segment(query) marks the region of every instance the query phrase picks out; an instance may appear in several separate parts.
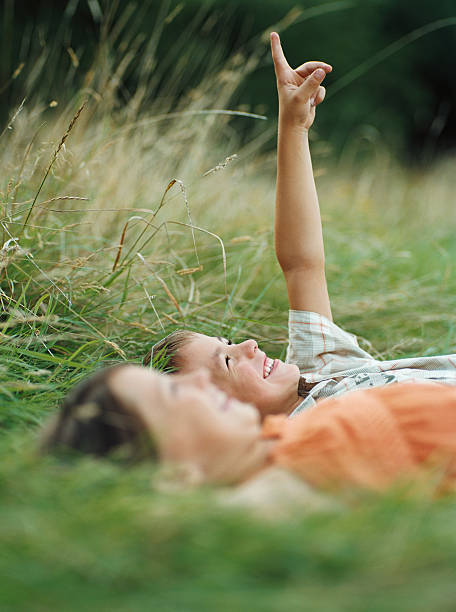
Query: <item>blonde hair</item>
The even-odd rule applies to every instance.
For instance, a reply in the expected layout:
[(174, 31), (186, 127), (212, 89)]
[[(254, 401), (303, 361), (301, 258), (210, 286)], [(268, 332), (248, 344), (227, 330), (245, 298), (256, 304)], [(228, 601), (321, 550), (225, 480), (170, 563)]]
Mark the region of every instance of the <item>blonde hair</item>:
[(183, 367), (182, 358), (179, 353), (182, 348), (189, 343), (191, 339), (195, 336), (195, 332), (188, 330), (176, 330), (158, 341), (147, 353), (143, 360), (143, 366), (151, 366), (167, 373), (177, 372)]

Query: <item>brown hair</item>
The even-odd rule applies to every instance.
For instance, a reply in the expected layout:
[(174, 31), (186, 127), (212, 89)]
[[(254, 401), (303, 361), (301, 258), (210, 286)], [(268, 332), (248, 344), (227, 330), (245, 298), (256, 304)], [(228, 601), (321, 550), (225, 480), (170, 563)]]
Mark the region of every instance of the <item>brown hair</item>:
[(196, 333), (188, 330), (176, 330), (159, 341), (149, 350), (143, 360), (143, 366), (151, 366), (167, 373), (171, 373), (179, 371), (182, 367), (182, 359), (179, 354), (180, 349), (188, 343)]
[(132, 462), (148, 458), (157, 459), (157, 451), (150, 432), (139, 416), (135, 414), (116, 397), (109, 385), (109, 379), (115, 370), (126, 366), (121, 364), (100, 371), (77, 385), (65, 398), (60, 411), (48, 426), (42, 437), (40, 447), (42, 452), (66, 451), (71, 450), (100, 457), (115, 454), (116, 458)]

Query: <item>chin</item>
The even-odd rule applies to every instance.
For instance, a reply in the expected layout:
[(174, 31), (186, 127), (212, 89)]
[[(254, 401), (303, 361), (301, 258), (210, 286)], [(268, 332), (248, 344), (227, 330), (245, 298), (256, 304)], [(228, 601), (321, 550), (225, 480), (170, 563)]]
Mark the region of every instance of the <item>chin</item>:
[(299, 367), (295, 364), (286, 364), (290, 366), (290, 370), (294, 371), (294, 372), (298, 378), (300, 376), (300, 372)]
[(301, 375), (298, 366), (294, 364), (289, 365), (293, 368), (290, 372), (290, 378), (296, 386), (297, 387)]

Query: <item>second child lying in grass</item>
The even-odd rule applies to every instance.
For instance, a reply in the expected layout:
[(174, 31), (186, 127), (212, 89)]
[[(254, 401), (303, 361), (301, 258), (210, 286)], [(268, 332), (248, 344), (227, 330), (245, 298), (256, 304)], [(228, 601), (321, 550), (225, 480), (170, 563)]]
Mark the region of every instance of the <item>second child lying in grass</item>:
[(317, 400), (339, 395), (351, 390), (385, 385), (402, 381), (424, 381), (456, 384), (456, 355), (411, 358), (386, 361), (379, 361), (358, 346), (356, 338), (333, 323), (325, 273), (325, 257), (320, 213), (309, 148), (308, 132), (314, 122), (316, 106), (324, 100), (325, 90), (321, 83), (332, 68), (324, 62), (307, 62), (294, 70), (287, 64), (277, 33), (271, 33), (271, 44), (279, 101), (277, 188), (274, 227), (276, 256), (284, 275), (289, 299), (289, 345), (286, 362), (269, 359), (253, 339), (235, 345), (221, 336), (210, 336), (188, 331), (177, 331), (158, 342), (145, 358), (144, 365), (152, 364), (157, 354), (167, 361), (168, 370), (191, 372), (203, 367), (208, 369), (212, 381), (232, 397), (255, 404), (262, 415), (284, 413), (293, 416), (314, 405)]
[[(381, 491), (398, 482), (426, 484), (427, 490), (454, 490), (456, 483), (456, 387), (439, 384), (407, 383), (351, 392), (339, 398), (330, 398), (291, 419), (283, 415), (265, 417), (263, 425), (254, 406), (230, 398), (211, 383), (206, 369), (183, 375), (161, 374), (147, 368), (124, 364), (100, 372), (81, 383), (69, 394), (60, 411), (49, 425), (43, 441), (45, 451), (71, 450), (102, 457), (111, 455), (128, 462), (153, 459), (186, 469), (194, 484), (211, 483), (250, 486), (274, 472), (275, 478), (267, 481), (272, 488), (283, 492), (282, 483), (295, 477), (298, 497), (302, 494), (304, 503), (314, 504), (321, 490), (359, 489)], [(276, 502), (283, 503), (280, 492)]]

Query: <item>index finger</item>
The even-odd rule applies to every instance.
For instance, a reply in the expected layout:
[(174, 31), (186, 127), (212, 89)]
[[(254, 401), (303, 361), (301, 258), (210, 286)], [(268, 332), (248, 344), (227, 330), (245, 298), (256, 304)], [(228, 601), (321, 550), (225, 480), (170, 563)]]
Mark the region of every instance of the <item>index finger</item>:
[(286, 59), (282, 49), (279, 36), (276, 32), (272, 32), (270, 37), (271, 43), (271, 49), (275, 72), (278, 81), (282, 81), (285, 80), (286, 74), (290, 67)]
[(296, 68), (295, 70), (301, 77), (305, 78), (311, 74), (317, 69), (320, 68), (324, 70), (326, 74), (332, 71), (332, 66), (324, 62), (318, 61), (308, 61)]

